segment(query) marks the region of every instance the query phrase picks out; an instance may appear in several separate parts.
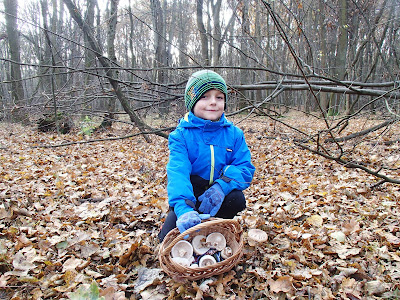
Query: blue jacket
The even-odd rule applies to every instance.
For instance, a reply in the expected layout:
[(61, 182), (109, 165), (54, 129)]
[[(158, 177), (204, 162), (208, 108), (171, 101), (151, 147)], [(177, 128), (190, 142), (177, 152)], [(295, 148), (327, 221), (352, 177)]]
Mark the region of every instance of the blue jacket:
[(167, 186), (169, 205), (174, 208), (175, 213), (178, 217), (184, 213), (193, 210), (185, 201), (189, 200), (196, 204), (196, 200), (190, 180), (190, 175), (197, 175), (205, 179), (209, 180), (210, 185), (216, 182), (220, 184), (225, 195), (229, 194), (233, 189), (243, 190), (250, 186), (255, 170), (255, 168), (251, 162), (251, 155), (243, 134), (242, 130), (235, 126), (222, 115), (220, 121), (214, 122), (196, 117), (191, 111), (185, 117), (181, 119), (177, 127), (169, 136), (169, 146), (170, 154), (167, 166), (168, 185)]

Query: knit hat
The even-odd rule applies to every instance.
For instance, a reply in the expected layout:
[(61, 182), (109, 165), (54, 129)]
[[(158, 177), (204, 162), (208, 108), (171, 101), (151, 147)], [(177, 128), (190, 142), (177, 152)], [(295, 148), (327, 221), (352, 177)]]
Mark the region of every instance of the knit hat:
[(186, 85), (184, 98), (185, 100), (185, 105), (188, 110), (191, 111), (196, 103), (204, 93), (211, 89), (216, 89), (224, 93), (226, 102), (227, 98), (227, 86), (224, 79), (220, 75), (213, 71), (207, 70), (203, 70), (193, 73), (189, 79)]

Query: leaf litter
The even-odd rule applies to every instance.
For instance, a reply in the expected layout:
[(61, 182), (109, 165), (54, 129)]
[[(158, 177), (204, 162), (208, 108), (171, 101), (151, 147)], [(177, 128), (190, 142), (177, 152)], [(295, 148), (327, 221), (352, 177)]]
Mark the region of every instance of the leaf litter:
[[(347, 168), (295, 147), (290, 139), (283, 139), (268, 121), (262, 122), (248, 120), (239, 124), (245, 133), (257, 169), (252, 185), (246, 192), (248, 208), (235, 218), (243, 225), (245, 241), (244, 254), (240, 263), (227, 273), (198, 281), (175, 282), (161, 270), (157, 258), (159, 244), (157, 235), (168, 210), (165, 167), (168, 159), (167, 140), (154, 136), (150, 144), (139, 138), (47, 148), (37, 146), (83, 140), (79, 135), (40, 134), (31, 128), (1, 124), (0, 129), (3, 148), (0, 153), (0, 229), (0, 299), (78, 299), (83, 295), (106, 299), (363, 299), (400, 299), (400, 241), (399, 186), (385, 185), (375, 189), (368, 188), (377, 182), (376, 178), (363, 172)], [(268, 236), (268, 241), (256, 244), (247, 242), (247, 231), (253, 228), (264, 230)], [(124, 129), (115, 128), (110, 132), (97, 134), (97, 138), (116, 136)], [(267, 134), (275, 134), (277, 138), (269, 140), (262, 138)], [(373, 155), (371, 161), (379, 159)]]

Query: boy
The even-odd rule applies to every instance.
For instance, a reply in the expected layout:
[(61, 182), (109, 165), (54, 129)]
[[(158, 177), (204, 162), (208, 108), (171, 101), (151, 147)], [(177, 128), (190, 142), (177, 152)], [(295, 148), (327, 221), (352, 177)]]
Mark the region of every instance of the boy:
[(169, 136), (169, 148), (170, 154), (167, 169), (168, 182), (167, 187), (169, 203), (171, 209), (159, 234), (161, 242), (169, 231), (177, 226), (181, 233), (195, 225), (200, 224), (202, 220), (213, 216), (223, 218), (232, 218), (246, 207), (245, 197), (242, 191), (249, 186), (255, 172), (255, 168), (251, 162), (250, 152), (244, 138), (243, 132), (225, 118), (224, 113), (227, 97), (227, 86), (223, 78), (218, 74), (209, 70), (203, 70), (194, 73), (188, 80), (185, 91), (185, 106), (189, 111), (179, 123), (177, 127)]

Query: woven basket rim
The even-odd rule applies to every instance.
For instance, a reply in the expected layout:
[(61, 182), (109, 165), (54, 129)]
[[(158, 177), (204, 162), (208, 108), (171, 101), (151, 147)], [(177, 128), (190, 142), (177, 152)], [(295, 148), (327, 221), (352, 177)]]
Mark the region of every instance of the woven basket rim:
[[(182, 233), (176, 228), (170, 231), (164, 239), (160, 247), (159, 258), (160, 264), (163, 270), (172, 277), (176, 277), (180, 279), (190, 279), (192, 280), (209, 277), (226, 272), (233, 268), (239, 261), (243, 253), (243, 231), (238, 221), (231, 219), (212, 218), (205, 220), (201, 223), (189, 229)], [(180, 265), (172, 261), (170, 254), (171, 249), (178, 241), (183, 240), (185, 236), (190, 235), (199, 231), (207, 231), (209, 230), (218, 231), (224, 234), (231, 243), (235, 243), (235, 253), (230, 257), (222, 261), (210, 266), (193, 268)]]

